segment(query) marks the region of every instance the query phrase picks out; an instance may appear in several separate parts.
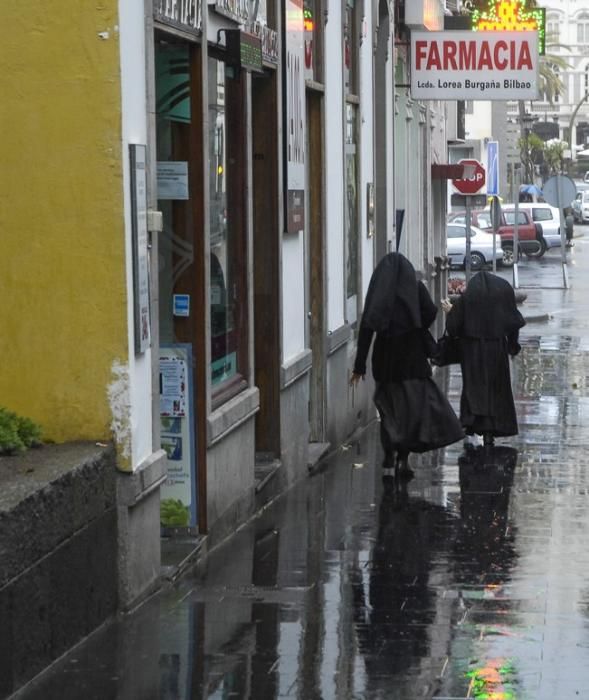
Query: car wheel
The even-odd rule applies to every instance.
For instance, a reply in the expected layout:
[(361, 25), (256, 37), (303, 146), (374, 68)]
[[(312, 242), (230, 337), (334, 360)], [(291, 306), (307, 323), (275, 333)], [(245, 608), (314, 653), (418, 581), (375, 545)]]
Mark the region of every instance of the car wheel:
[(512, 267), (515, 261), (514, 256), (513, 244), (509, 243), (505, 243), (502, 247), (503, 251), (503, 267)]
[(471, 252), (471, 270), (481, 270), (484, 266), (486, 261), (484, 257), (481, 253), (477, 252)]
[(529, 252), (525, 253), (528, 258), (541, 258), (545, 253), (547, 249), (547, 244), (544, 238), (539, 239), (540, 247), (539, 251)]

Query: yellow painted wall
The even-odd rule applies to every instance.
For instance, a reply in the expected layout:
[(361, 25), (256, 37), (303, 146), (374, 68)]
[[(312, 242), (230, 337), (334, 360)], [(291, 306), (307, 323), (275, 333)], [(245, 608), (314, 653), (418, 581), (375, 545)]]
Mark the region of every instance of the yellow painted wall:
[[(121, 114), (119, 48), (116, 0), (17, 0), (0, 1), (0, 128), (2, 146), (0, 160), (0, 404), (41, 422), (46, 437), (58, 441), (110, 438), (111, 415), (106, 394), (114, 361), (127, 362), (126, 292), (121, 147)], [(98, 33), (108, 31), (109, 38), (100, 38)]]

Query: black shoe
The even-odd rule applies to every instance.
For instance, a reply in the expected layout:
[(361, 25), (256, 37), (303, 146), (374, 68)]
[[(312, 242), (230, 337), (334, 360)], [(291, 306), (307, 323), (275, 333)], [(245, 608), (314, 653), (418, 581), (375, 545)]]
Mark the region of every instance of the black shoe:
[(483, 436), (483, 443), (485, 447), (493, 447), (495, 443), (494, 440), (494, 436), (490, 433), (485, 433)]
[(396, 469), (396, 474), (399, 479), (407, 481), (414, 478), (414, 473), (412, 469), (408, 466), (408, 455), (397, 456)]

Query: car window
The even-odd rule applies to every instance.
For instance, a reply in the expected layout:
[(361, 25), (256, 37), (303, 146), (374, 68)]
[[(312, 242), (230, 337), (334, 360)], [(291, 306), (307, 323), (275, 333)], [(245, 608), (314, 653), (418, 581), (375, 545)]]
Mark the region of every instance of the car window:
[(477, 216), (477, 224), (479, 228), (492, 228), (491, 218), (490, 220), (490, 214), (486, 213), (479, 213)]
[(453, 219), (453, 223), (460, 224), (464, 224), (465, 222), (465, 215), (459, 215), (454, 218)]
[(547, 221), (553, 219), (553, 215), (551, 210), (547, 208), (532, 208), (532, 217), (534, 221)]
[(583, 193), (583, 200), (581, 201), (585, 202), (589, 201), (589, 191), (587, 191)]
[[(505, 220), (508, 225), (514, 225), (515, 221), (515, 211), (507, 211), (503, 214), (505, 215)], [(522, 212), (518, 212), (518, 224), (523, 225), (527, 224), (528, 222), (526, 215)]]
[(465, 228), (461, 226), (447, 226), (447, 238), (465, 238), (466, 234), (465, 233)]

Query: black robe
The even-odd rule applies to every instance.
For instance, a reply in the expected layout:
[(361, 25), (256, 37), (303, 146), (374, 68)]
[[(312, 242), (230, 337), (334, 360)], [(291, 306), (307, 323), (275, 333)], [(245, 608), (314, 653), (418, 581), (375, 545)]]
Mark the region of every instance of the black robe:
[(470, 282), (465, 293), (457, 301), (448, 315), (446, 325), (449, 334), (461, 339), (463, 386), (460, 407), (460, 417), (462, 425), (468, 434), (480, 434), (487, 433), (498, 437), (518, 434), (517, 420), (511, 385), (509, 355), (516, 356), (521, 348), (518, 342), (519, 329), (526, 324), (517, 308), (513, 289), (508, 281), (482, 270)]
[(372, 356), (372, 372), (377, 385), (374, 400), (381, 417), (381, 436), (385, 453), (389, 455), (395, 450), (414, 452), (423, 452), (445, 446), (462, 439), (463, 433), (454, 411), (431, 377), (431, 367), (428, 360), (435, 350), (435, 344), (428, 329), (435, 319), (437, 309), (423, 283), (417, 281), (414, 268), (405, 257), (397, 253), (391, 253), (384, 257), (374, 271), (367, 294), (359, 332), (354, 372), (363, 376), (366, 372), (366, 360), (374, 334), (376, 335)]

